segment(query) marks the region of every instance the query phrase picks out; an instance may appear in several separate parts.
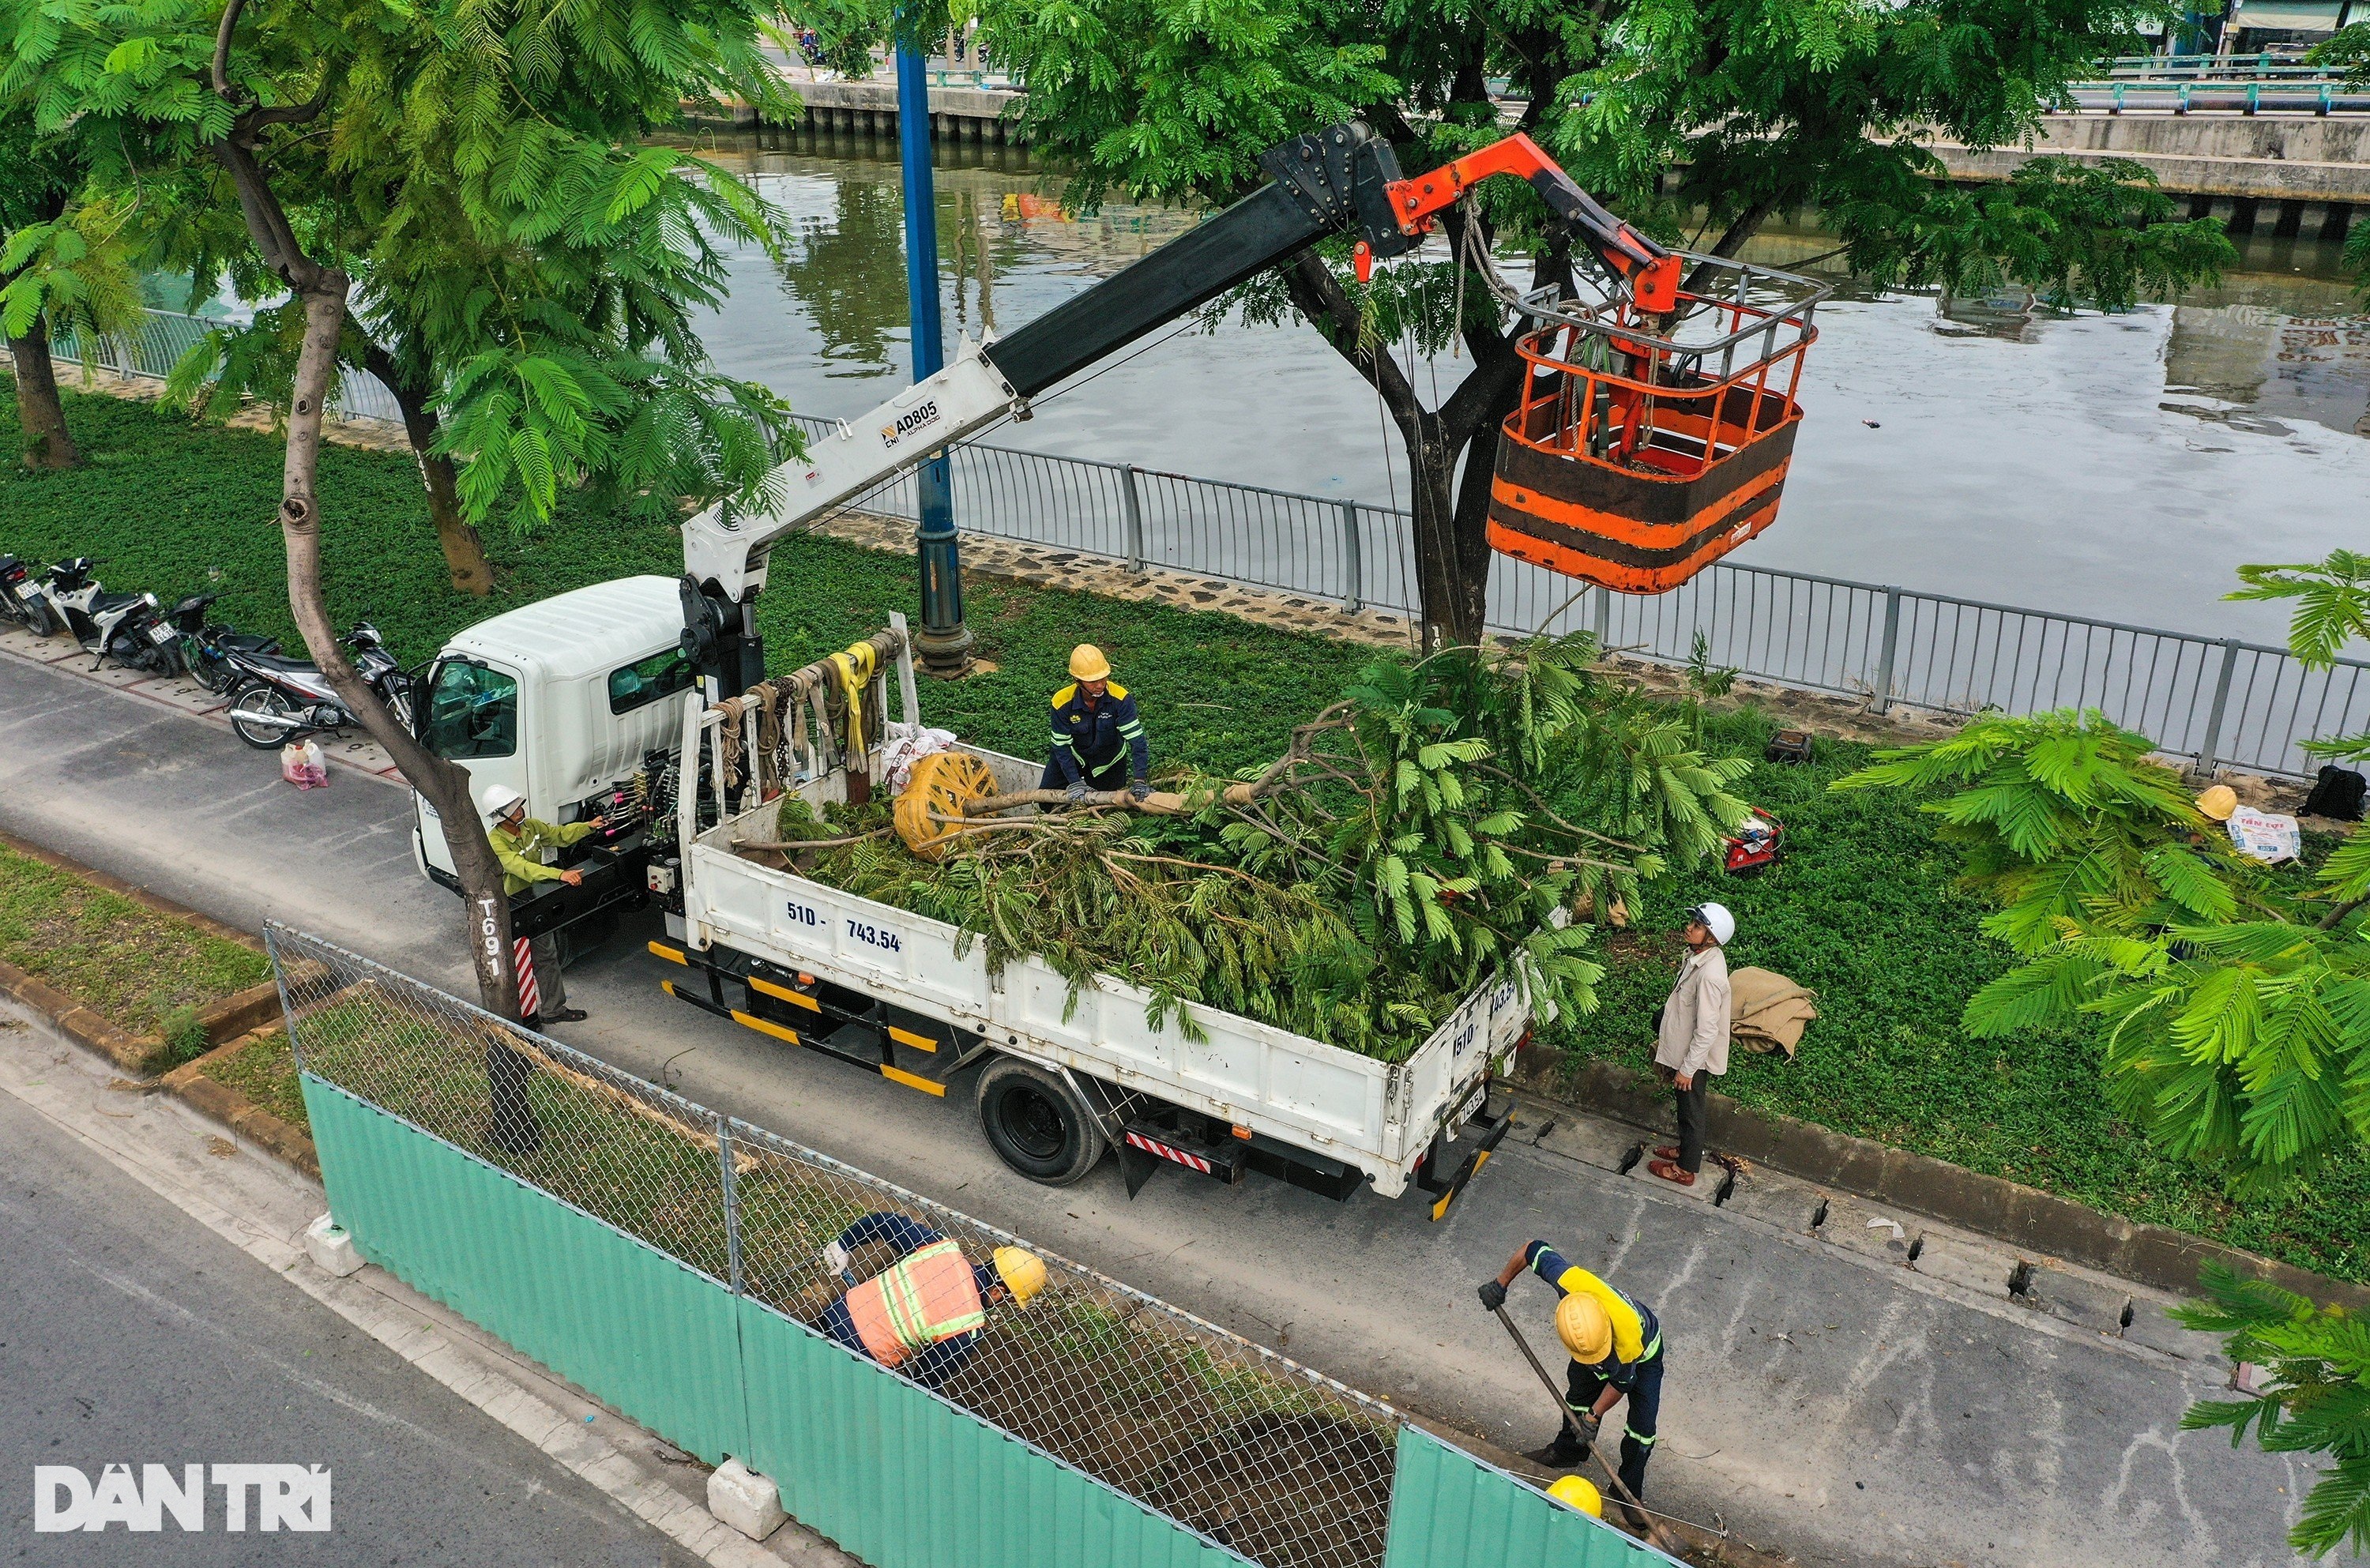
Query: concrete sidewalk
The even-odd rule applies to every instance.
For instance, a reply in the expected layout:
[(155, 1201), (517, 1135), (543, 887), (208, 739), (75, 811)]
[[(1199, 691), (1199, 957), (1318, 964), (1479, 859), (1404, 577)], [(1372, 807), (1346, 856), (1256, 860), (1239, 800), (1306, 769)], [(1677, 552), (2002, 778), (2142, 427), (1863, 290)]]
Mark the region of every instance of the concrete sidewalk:
[[(1041, 1189), (1007, 1172), (984, 1143), (961, 1085), (940, 1101), (695, 1013), (658, 993), (660, 970), (629, 932), (570, 973), (571, 997), (594, 1018), (561, 1033), (584, 1050), (1057, 1249), (1407, 1407), (1527, 1448), (1551, 1434), (1553, 1411), (1472, 1293), (1519, 1241), (1542, 1236), (1660, 1310), (1671, 1348), (1662, 1439), (1650, 1480), (1652, 1501), (1818, 1564), (2288, 1564), (2284, 1539), (2312, 1467), (2177, 1430), (2181, 1411), (2225, 1380), (2210, 1343), (2162, 1322), (2163, 1299), (2077, 1270), (2046, 1271), (2031, 1302), (2008, 1297), (2004, 1250), (1932, 1227), (1916, 1271), (1903, 1267), (1887, 1216), (1837, 1200), (1813, 1234), (1814, 1193), (1778, 1177), (1755, 1176), (1726, 1208), (1611, 1168), (1635, 1131), (1570, 1113), (1536, 1111), (1444, 1223), (1430, 1226), (1415, 1198), (1333, 1203), (1263, 1180), (1231, 1190), (1165, 1173), (1131, 1203), (1109, 1165), (1071, 1189)], [(245, 927), (274, 915), (448, 987), (466, 988), (455, 904), (412, 870), (408, 797), (357, 777), (301, 795), (227, 733), (0, 656), (0, 824)], [(1524, 1281), (1513, 1308), (1535, 1336), (1548, 1336), (1548, 1291)], [(2132, 1333), (2114, 1333), (2123, 1300), (2134, 1308)]]

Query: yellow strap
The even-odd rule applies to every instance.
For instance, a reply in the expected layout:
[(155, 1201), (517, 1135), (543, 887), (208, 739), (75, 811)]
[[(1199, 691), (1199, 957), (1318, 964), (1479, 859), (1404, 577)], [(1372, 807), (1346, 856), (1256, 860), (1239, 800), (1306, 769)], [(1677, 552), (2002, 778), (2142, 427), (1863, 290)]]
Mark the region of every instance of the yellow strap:
[(862, 734), (862, 693), (877, 669), (877, 651), (869, 640), (851, 645), (846, 651), (830, 655), (829, 662), (838, 674), (846, 694), (848, 705), (848, 755), (854, 759), (853, 767), (865, 767), (868, 752)]

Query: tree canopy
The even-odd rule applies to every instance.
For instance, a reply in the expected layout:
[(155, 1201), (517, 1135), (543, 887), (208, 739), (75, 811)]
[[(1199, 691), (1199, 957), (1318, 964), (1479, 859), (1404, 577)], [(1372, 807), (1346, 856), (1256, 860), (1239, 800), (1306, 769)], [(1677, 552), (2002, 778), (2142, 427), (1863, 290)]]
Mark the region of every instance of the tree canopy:
[[(1356, 114), (1378, 128), (1414, 172), (1516, 129), (1531, 133), (1614, 210), (1665, 241), (1732, 257), (1776, 214), (1814, 210), (1837, 229), (1848, 264), (1885, 282), (1962, 286), (2012, 276), (2068, 303), (2115, 307), (2211, 276), (2233, 254), (2215, 224), (2180, 221), (2140, 167), (2038, 159), (2016, 179), (1978, 193), (1956, 190), (1916, 138), (1931, 135), (1982, 148), (2015, 144), (2071, 81), (2122, 48), (2145, 8), (2117, 0), (1923, 0), (1837, 6), (1818, 0), (1399, 0), (1375, 8), (1321, 0), (1251, 0), (1214, 8), (1185, 0), (983, 0), (982, 16), (1000, 54), (1026, 81), (1032, 143), (1073, 169), (1069, 198), (1228, 202), (1258, 183), (1256, 156), (1282, 139)], [(1521, 382), (1507, 320), (1471, 278), (1455, 280), (1484, 248), (1530, 264), (1532, 285), (1569, 281), (1572, 260), (1528, 188), (1504, 180), (1443, 224), (1452, 249), (1384, 265), (1362, 286), (1342, 254), (1304, 258), (1253, 291), (1270, 316), (1294, 310), (1374, 384), (1409, 455), (1425, 620), (1445, 636), (1469, 641), (1481, 630), (1490, 446)], [(1471, 366), (1428, 401), (1391, 347), (1446, 348)], [(1494, 81), (1518, 108), (1508, 123), (1491, 95)], [(1486, 246), (1462, 243), (1468, 220)]]

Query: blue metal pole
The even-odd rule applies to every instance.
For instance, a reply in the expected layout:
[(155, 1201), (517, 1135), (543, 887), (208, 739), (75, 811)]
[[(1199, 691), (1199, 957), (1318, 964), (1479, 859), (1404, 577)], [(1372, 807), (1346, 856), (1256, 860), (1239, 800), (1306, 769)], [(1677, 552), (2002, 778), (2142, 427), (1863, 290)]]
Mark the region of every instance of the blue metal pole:
[[(934, 184), (926, 59), (912, 40), (900, 40), (896, 47), (899, 132), (903, 190), (905, 250), (914, 378), (918, 382), (938, 372), (944, 364)], [(921, 628), (916, 639), (916, 653), (934, 671), (959, 674), (968, 666), (972, 640), (964, 621), (958, 537), (951, 515), (950, 463), (943, 451), (921, 466), (917, 473), (919, 524), (916, 538), (921, 585)]]

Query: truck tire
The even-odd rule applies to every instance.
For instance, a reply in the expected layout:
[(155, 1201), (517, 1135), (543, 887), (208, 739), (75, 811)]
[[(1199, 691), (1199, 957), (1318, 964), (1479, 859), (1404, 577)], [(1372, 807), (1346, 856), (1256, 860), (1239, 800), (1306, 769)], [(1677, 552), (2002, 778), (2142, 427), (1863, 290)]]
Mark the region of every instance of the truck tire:
[(982, 1073), (976, 1091), (976, 1106), (987, 1139), (1007, 1165), (1030, 1180), (1054, 1187), (1074, 1183), (1092, 1170), (1105, 1153), (1106, 1140), (1095, 1119), (1059, 1076), (1019, 1059), (1001, 1055)]

